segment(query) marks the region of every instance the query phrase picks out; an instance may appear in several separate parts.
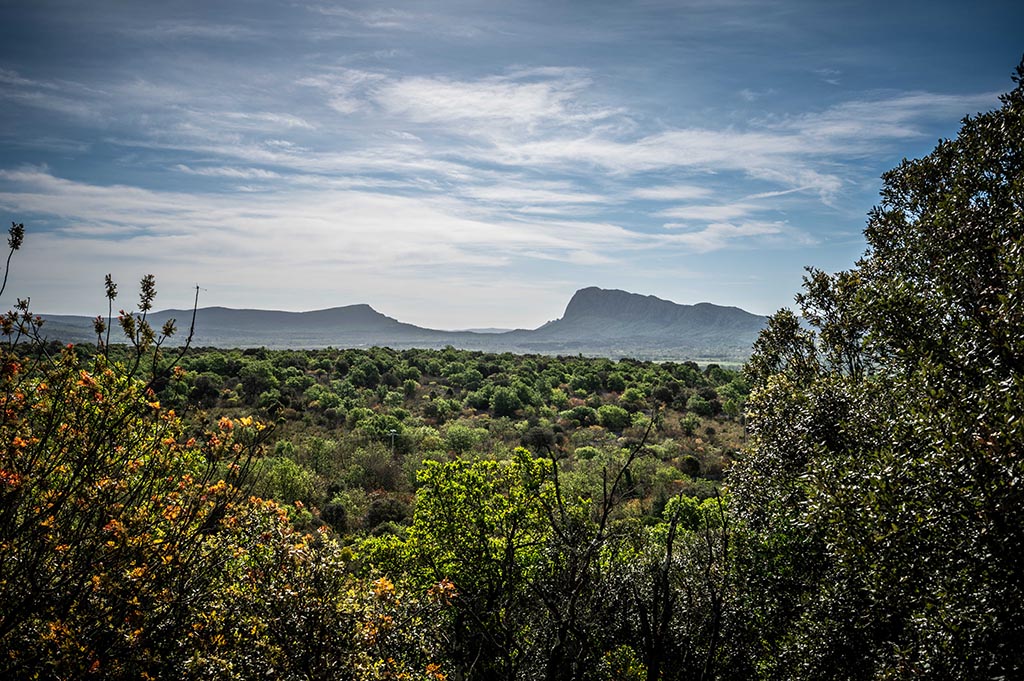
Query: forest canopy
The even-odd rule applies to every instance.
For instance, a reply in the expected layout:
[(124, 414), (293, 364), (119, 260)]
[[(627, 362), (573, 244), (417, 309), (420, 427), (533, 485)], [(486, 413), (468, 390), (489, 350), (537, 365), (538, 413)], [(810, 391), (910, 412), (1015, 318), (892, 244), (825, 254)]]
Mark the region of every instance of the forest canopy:
[(749, 614), (765, 626), (760, 644), (772, 670), (798, 669), (806, 677), (1016, 678), (1024, 657), (1024, 586), (1021, 556), (1024, 549), (1024, 424), (1021, 419), (1024, 387), (1024, 63), (1000, 109), (964, 119), (958, 138), (942, 141), (928, 157), (904, 162), (883, 176), (882, 203), (871, 212), (865, 232), (870, 249), (854, 268), (832, 275), (810, 268), (797, 301), (807, 328), (788, 311), (773, 316), (746, 370), (754, 388), (747, 408), (752, 441), (748, 457), (728, 478), (735, 514), (774, 569), (751, 567), (765, 583), (764, 602)]

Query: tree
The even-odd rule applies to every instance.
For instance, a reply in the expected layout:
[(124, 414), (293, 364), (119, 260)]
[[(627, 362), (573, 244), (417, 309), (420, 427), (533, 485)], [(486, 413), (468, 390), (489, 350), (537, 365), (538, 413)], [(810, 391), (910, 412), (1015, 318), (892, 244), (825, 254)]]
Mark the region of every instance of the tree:
[[(708, 498), (702, 502), (679, 494), (669, 500), (663, 511), (663, 521), (650, 528), (638, 528), (631, 540), (620, 542), (617, 560), (609, 562), (610, 580), (618, 586), (611, 592), (620, 640), (630, 643), (638, 653), (650, 681), (661, 679), (717, 679), (720, 661), (729, 662), (722, 652), (733, 590), (729, 583), (732, 577), (728, 517), (722, 497)], [(749, 670), (732, 668), (727, 678), (749, 677)]]
[(635, 412), (643, 408), (646, 402), (646, 396), (642, 390), (636, 387), (630, 387), (623, 392), (620, 398), (620, 404), (624, 406), (628, 411)]
[(698, 394), (694, 394), (687, 399), (686, 407), (687, 411), (691, 412), (698, 415), (708, 417), (713, 415), (713, 408), (710, 402)]
[(461, 424), (456, 423), (448, 426), (444, 435), (444, 442), (448, 449), (461, 456), (472, 449), (481, 440), (481, 432), (477, 429)]
[(460, 672), (476, 678), (516, 679), (530, 661), (537, 607), (529, 585), (530, 574), (541, 561), (541, 548), (550, 531), (541, 500), (552, 493), (544, 481), (543, 460), (533, 459), (526, 450), (519, 449), (512, 460), (502, 462), (457, 460), (445, 464), (427, 461), (418, 474), (420, 486), (409, 540), (407, 569), (418, 575), (417, 581), (424, 586), (450, 580), (458, 596), (453, 602), (449, 623), (452, 647), (449, 653)]
[(518, 394), (513, 388), (505, 386), (500, 386), (495, 388), (491, 398), (490, 405), (495, 416), (512, 416), (515, 412), (524, 406)]
[(750, 454), (730, 480), (738, 515), (755, 538), (751, 571), (760, 570), (750, 604), (769, 667), (824, 678), (908, 677), (957, 678), (1017, 677), (1024, 669), (1024, 566), (1020, 560), (1024, 547), (1024, 429), (1019, 410), (1024, 394), (1024, 61), (999, 109), (965, 119), (957, 139), (942, 141), (928, 157), (903, 163), (883, 176), (882, 203), (871, 211), (865, 232), (870, 248), (854, 269), (834, 275), (810, 269), (798, 301), (808, 328), (785, 310), (774, 316), (759, 340), (747, 371), (753, 386), (748, 415), (753, 442)]
[(245, 363), (239, 372), (239, 378), (245, 398), (250, 404), (254, 403), (261, 394), (277, 387), (279, 382), (275, 375), (275, 370), (273, 364), (266, 360), (256, 360)]
[(598, 420), (601, 425), (609, 430), (616, 431), (620, 431), (629, 426), (632, 418), (630, 413), (625, 409), (616, 405), (603, 405), (597, 409)]

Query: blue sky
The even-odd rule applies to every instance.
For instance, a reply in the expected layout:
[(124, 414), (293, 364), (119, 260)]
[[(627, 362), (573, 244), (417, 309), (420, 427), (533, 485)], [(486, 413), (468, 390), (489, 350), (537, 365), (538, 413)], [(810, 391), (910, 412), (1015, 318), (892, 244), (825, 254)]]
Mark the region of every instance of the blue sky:
[(962, 116), (994, 108), (1024, 50), (1024, 2), (858, 2), (731, 0), (544, 2), (330, 2), (326, 0), (155, 2), (25, 0), (0, 3), (0, 207), (3, 219), (25, 222), (28, 233), (2, 306), (29, 295), (37, 313), (104, 313), (103, 276), (110, 271), (121, 286), (120, 306), (131, 308), (135, 283), (146, 272), (158, 276), (158, 307), (188, 307), (196, 283), (203, 287), (200, 305), (305, 310), (364, 302), (406, 322), (438, 328), (534, 327), (559, 316), (573, 290), (592, 285), (654, 295), (681, 303), (716, 302), (766, 314), (791, 303), (806, 264), (836, 271), (850, 266), (865, 250), (861, 232), (884, 171), (956, 134)]

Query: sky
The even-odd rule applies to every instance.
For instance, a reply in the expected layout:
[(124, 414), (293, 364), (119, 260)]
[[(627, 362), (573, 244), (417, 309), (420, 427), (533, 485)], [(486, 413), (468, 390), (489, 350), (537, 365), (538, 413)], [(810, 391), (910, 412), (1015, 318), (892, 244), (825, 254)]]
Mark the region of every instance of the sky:
[(940, 138), (955, 137), (963, 116), (996, 108), (1024, 51), (1024, 2), (788, 0), (434, 1), (225, 0), (221, 1), (0, 0), (0, 219), (25, 223), (26, 242), (14, 259), (2, 307), (28, 296), (36, 313), (105, 315), (104, 274), (119, 282), (118, 306), (134, 310), (138, 280), (148, 272), (157, 276), (157, 308), (189, 308), (198, 284), (201, 306), (301, 310), (367, 303), (388, 316), (430, 328), (533, 327), (560, 316), (573, 291), (588, 286), (622, 289), (688, 304), (706, 301), (766, 314), (792, 304), (807, 265), (831, 271), (850, 268), (866, 249), (862, 231), (886, 170), (929, 152)]

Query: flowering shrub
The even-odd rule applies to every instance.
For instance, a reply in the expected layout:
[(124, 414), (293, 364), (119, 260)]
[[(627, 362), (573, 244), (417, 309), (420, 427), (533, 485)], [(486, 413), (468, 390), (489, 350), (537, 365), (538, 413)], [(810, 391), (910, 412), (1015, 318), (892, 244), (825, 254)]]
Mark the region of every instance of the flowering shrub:
[[(161, 344), (174, 330), (172, 323), (156, 334), (145, 319), (156, 291), (151, 275), (143, 279), (141, 314), (120, 313), (119, 323), (128, 340), (126, 361), (111, 360), (107, 322), (96, 320), (100, 353), (85, 360), (73, 345), (54, 350), (43, 339), (40, 319), (31, 315), (24, 300), (0, 322), (0, 480), (0, 678), (127, 678), (444, 679), (428, 623), (453, 595), (443, 583), (436, 593), (412, 594), (385, 578), (358, 579), (349, 572), (345, 552), (324, 528), (312, 533), (297, 532), (281, 505), (251, 496), (246, 490), (269, 429), (250, 417), (222, 418), (204, 429), (189, 425), (157, 399), (154, 384), (181, 378), (161, 353)], [(21, 244), (23, 226), (11, 227), (11, 253)], [(116, 286), (107, 278), (108, 301), (116, 295)]]

